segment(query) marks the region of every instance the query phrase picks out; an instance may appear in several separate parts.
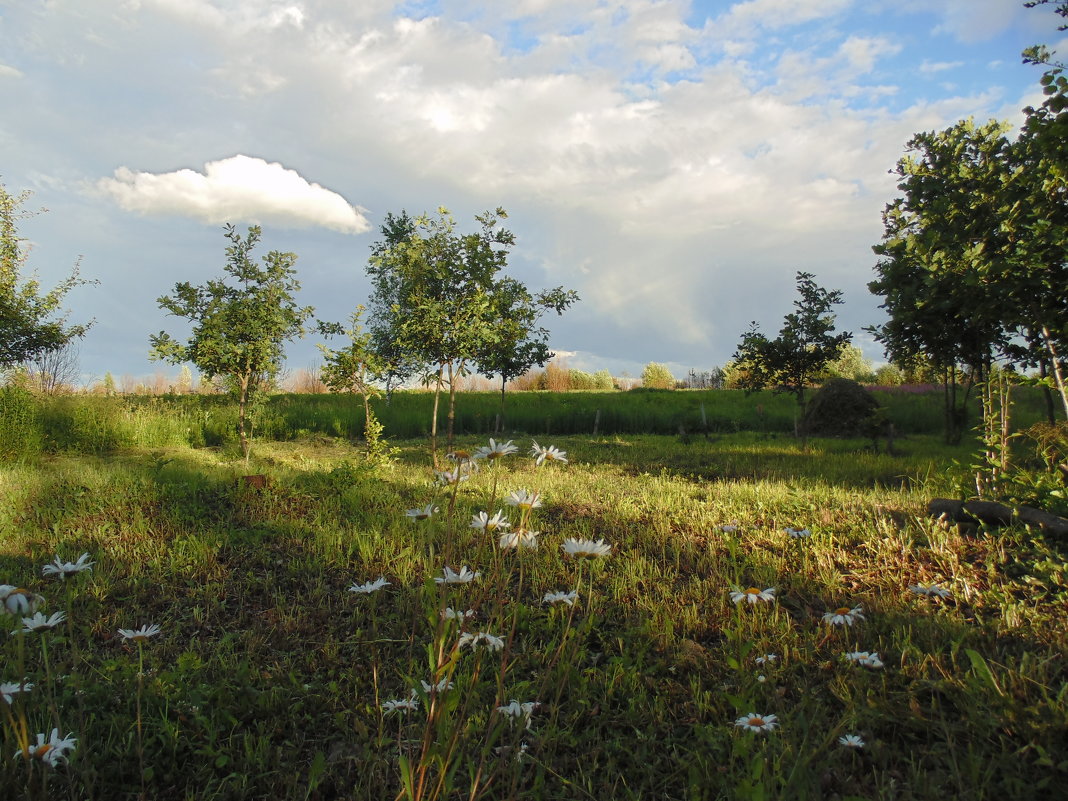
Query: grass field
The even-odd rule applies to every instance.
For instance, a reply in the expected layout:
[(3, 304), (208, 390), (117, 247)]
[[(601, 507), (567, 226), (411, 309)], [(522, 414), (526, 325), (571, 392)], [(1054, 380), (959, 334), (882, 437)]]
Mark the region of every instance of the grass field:
[[(367, 465), (355, 445), (317, 432), (256, 445), (248, 468), (226, 447), (189, 447), (176, 427), (172, 440), (132, 446), (113, 441), (104, 454), (60, 453), (0, 464), (0, 583), (46, 597), (39, 611), (68, 615), (53, 628), (5, 636), (2, 682), (8, 684), (0, 773), (1, 798), (294, 799), (486, 798), (573, 799), (991, 799), (1053, 797), (1068, 779), (1067, 546), (1020, 529), (961, 531), (928, 521), (921, 512), (929, 497), (949, 492), (947, 465), (969, 449), (948, 449), (930, 434), (899, 441), (904, 456), (874, 455), (863, 441), (815, 440), (807, 450), (789, 436), (751, 431), (693, 438), (635, 435), (537, 437), (566, 451), (568, 462), (534, 465), (530, 440), (454, 487), (437, 486), (423, 440), (399, 441), (392, 465)], [(471, 526), (472, 516), (503, 510), (517, 529), (522, 511), (504, 500), (519, 489), (541, 495), (522, 528), (537, 533), (538, 549), (501, 549), (498, 533)], [(55, 766), (15, 754), (54, 728), (78, 741)], [(53, 557), (72, 562), (85, 551), (94, 565), (62, 581), (41, 574)], [(566, 539), (604, 541), (608, 556), (568, 557)], [(480, 572), (471, 583), (437, 583), (445, 566)], [(139, 641), (118, 632), (158, 624), (159, 634)], [(919, 595), (908, 587), (935, 583), (949, 596)], [(577, 602), (543, 603), (545, 593), (573, 593)], [(240, 480), (248, 472), (269, 477), (261, 490)], [(405, 514), (428, 504), (438, 510), (424, 521)], [(827, 612), (847, 619), (858, 609), (852, 626), (824, 622)], [(442, 618), (446, 608), (475, 614), (461, 622)], [(753, 713), (769, 730), (736, 725)], [(460, 444), (472, 450), (487, 440), (469, 435)], [(856, 735), (863, 747), (840, 745), (838, 739)], [(846, 655), (878, 654), (864, 664)]]

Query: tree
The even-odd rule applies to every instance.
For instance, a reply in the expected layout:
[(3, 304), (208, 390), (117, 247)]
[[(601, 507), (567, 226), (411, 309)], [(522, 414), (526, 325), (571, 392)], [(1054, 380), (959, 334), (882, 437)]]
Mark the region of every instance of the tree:
[(641, 378), (642, 386), (646, 388), (657, 389), (673, 389), (675, 385), (675, 379), (668, 367), (664, 364), (651, 362), (645, 365)]
[(210, 280), (203, 286), (193, 286), (186, 282), (175, 284), (173, 296), (161, 296), (157, 302), (172, 315), (188, 319), (193, 325), (192, 335), (184, 345), (163, 331), (152, 336), (150, 358), (177, 364), (191, 362), (210, 380), (222, 377), (238, 400), (239, 410), (238, 430), (243, 457), (248, 461), (255, 402), (277, 374), (282, 364), (284, 343), (304, 333), (304, 325), (313, 313), (312, 307), (298, 307), (293, 296), (301, 287), (295, 277), (296, 254), (272, 251), (262, 258), (263, 266), (258, 266), (249, 255), (261, 237), (260, 226), (250, 226), (244, 239), (233, 225), (227, 225), (225, 235), (228, 239), (226, 272), (237, 284), (228, 285), (225, 278)]
[(69, 341), (61, 347), (41, 352), (29, 361), (32, 384), (37, 391), (46, 395), (57, 395), (71, 390), (78, 379), (80, 370), (79, 350), (73, 341)]
[(36, 278), (23, 279), (21, 273), (28, 255), (17, 229), (17, 222), (32, 214), (20, 210), (31, 193), (10, 194), (0, 182), (0, 370), (9, 369), (21, 363), (32, 361), (47, 353), (60, 350), (77, 338), (81, 338), (93, 323), (69, 325), (61, 307), (65, 296), (74, 288), (91, 282), (79, 278), (79, 267), (76, 263), (69, 277), (47, 292), (43, 292)]
[(783, 326), (775, 340), (768, 340), (760, 331), (755, 321), (745, 333), (733, 356), (732, 371), (736, 371), (738, 386), (748, 392), (771, 388), (778, 392), (786, 392), (795, 396), (800, 412), (804, 411), (806, 387), (823, 374), (828, 363), (836, 359), (853, 336), (849, 333), (834, 334), (835, 323), (831, 307), (842, 303), (842, 292), (822, 289), (815, 283), (813, 274), (799, 271), (795, 277), (800, 300), (794, 301), (796, 312), (785, 316)]
[(861, 349), (853, 345), (847, 345), (842, 348), (839, 356), (828, 364), (826, 370), (826, 378), (846, 378), (861, 383), (873, 383), (875, 378), (875, 371), (872, 363), (864, 355)]

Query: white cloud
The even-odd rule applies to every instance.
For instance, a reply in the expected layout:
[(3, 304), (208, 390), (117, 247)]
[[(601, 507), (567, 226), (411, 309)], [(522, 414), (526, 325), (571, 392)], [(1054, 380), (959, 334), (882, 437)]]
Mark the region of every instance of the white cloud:
[(847, 10), (852, 4), (853, 0), (747, 0), (732, 6), (728, 12), (716, 21), (716, 27), (735, 33), (739, 31), (747, 31), (754, 35), (761, 29), (774, 30), (839, 15)]
[(942, 62), (933, 62), (926, 59), (920, 64), (919, 71), (924, 74), (934, 74), (941, 72), (958, 68), (963, 66), (964, 62), (960, 61)]
[(11, 66), (0, 63), (0, 78), (19, 78), (24, 77), (24, 74), (19, 70)]
[(126, 167), (117, 168), (113, 178), (99, 179), (96, 187), (126, 210), (144, 214), (189, 216), (207, 223), (242, 221), (255, 223), (270, 222), (285, 226), (302, 228), (319, 226), (345, 233), (363, 233), (371, 228), (360, 207), (354, 207), (338, 194), (308, 181), (297, 173), (278, 164), (242, 155), (236, 155), (227, 159), (206, 163), (203, 174), (187, 168), (169, 173), (136, 172)]

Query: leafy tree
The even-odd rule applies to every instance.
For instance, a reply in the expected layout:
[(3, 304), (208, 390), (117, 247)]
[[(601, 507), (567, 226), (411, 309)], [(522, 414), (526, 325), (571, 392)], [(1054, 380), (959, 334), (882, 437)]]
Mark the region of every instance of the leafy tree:
[(647, 388), (658, 389), (673, 389), (675, 385), (675, 378), (667, 366), (662, 363), (650, 363), (645, 365), (641, 376), (642, 386)]
[(760, 331), (755, 321), (744, 335), (733, 356), (732, 371), (736, 371), (738, 386), (748, 392), (771, 388), (777, 392), (786, 392), (795, 396), (800, 412), (804, 409), (806, 388), (825, 371), (826, 366), (837, 357), (853, 336), (849, 333), (834, 334), (835, 322), (831, 309), (842, 302), (842, 292), (823, 289), (815, 283), (813, 273), (797, 272), (796, 283), (800, 298), (793, 302), (797, 312), (786, 315), (777, 339), (769, 340)]
[(61, 307), (65, 296), (74, 288), (91, 282), (81, 279), (77, 262), (69, 277), (50, 290), (42, 293), (39, 282), (35, 278), (23, 279), (21, 272), (27, 260), (27, 251), (22, 244), (25, 240), (18, 236), (17, 223), (31, 214), (20, 210), (31, 193), (10, 194), (0, 182), (0, 370), (9, 369), (21, 363), (35, 360), (50, 352), (59, 351), (74, 340), (83, 336), (92, 324), (69, 325)]
[(239, 402), (238, 432), (243, 456), (248, 461), (250, 449), (251, 424), (254, 420), (254, 404), (279, 371), (283, 358), (283, 344), (297, 336), (303, 336), (305, 323), (313, 313), (312, 307), (299, 307), (293, 299), (300, 286), (295, 277), (296, 254), (272, 251), (262, 258), (263, 266), (258, 266), (250, 255), (261, 237), (260, 226), (251, 226), (243, 239), (233, 225), (227, 225), (225, 235), (228, 239), (226, 272), (236, 284), (227, 284), (225, 278), (210, 280), (203, 286), (193, 286), (186, 282), (175, 284), (173, 296), (160, 297), (157, 303), (171, 314), (189, 320), (194, 326), (190, 337), (184, 345), (163, 331), (151, 337), (150, 358), (177, 364), (192, 362), (208, 379), (223, 378)]
[(826, 372), (826, 378), (844, 378), (863, 383), (872, 383), (875, 379), (875, 371), (871, 361), (866, 358), (860, 348), (850, 344), (843, 347), (838, 357), (827, 365)]

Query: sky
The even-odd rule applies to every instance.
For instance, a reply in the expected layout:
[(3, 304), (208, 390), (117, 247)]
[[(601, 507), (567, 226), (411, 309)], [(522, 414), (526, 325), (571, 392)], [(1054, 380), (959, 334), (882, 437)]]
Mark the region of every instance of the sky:
[[(648, 361), (666, 363), (678, 377), (726, 363), (752, 320), (773, 336), (793, 306), (797, 271), (813, 272), (819, 285), (844, 292), (837, 322), (876, 363), (883, 352), (862, 329), (885, 319), (869, 291), (884, 206), (896, 196), (894, 167), (913, 133), (943, 129), (966, 117), (1022, 121), (1021, 108), (1041, 102), (1039, 67), (1021, 65), (1020, 50), (1040, 42), (1068, 52), (1068, 43), (1049, 9), (1025, 9), (1019, 0), (470, 0), (0, 0), (0, 179), (10, 193), (32, 190), (26, 209), (48, 209), (19, 223), (31, 250), (26, 267), (48, 288), (66, 277), (75, 263), (94, 283), (67, 295), (71, 322), (96, 321), (79, 346), (83, 383), (121, 375), (148, 376), (162, 367), (148, 359), (150, 335), (163, 330), (184, 338), (189, 324), (160, 310), (156, 300), (182, 281), (200, 284), (224, 274), (224, 224), (263, 226), (259, 256), (276, 249), (298, 254), (299, 301), (323, 319), (342, 321), (369, 296), (366, 261), (386, 213), (452, 211), (460, 231), (474, 231), (476, 214), (503, 206), (517, 241), (506, 272), (534, 290), (563, 285), (582, 299), (561, 317), (546, 318), (552, 345), (572, 368), (637, 376)], [(312, 367), (320, 361), (314, 336), (286, 346), (289, 369)]]

